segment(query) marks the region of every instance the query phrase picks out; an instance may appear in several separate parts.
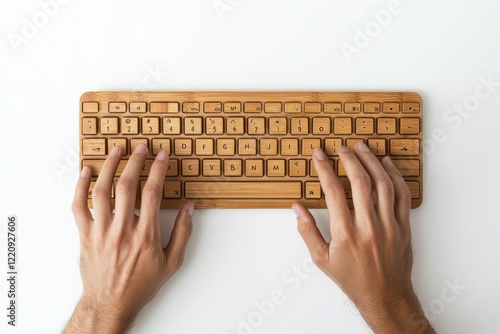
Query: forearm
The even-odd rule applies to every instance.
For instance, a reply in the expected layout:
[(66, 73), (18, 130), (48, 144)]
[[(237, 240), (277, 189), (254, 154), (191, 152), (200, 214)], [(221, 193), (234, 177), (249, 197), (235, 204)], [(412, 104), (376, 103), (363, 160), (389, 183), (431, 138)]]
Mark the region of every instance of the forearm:
[(136, 315), (134, 314), (126, 314), (115, 308), (114, 305), (110, 307), (106, 307), (100, 306), (88, 298), (82, 297), (77, 305), (71, 318), (63, 332), (63, 334), (89, 334), (93, 333), (114, 334), (121, 334), (127, 331), (131, 325)]
[(389, 303), (381, 302), (369, 308), (360, 309), (361, 314), (375, 333), (420, 334), (434, 334), (436, 333), (426, 318), (421, 306), (416, 296), (407, 298)]

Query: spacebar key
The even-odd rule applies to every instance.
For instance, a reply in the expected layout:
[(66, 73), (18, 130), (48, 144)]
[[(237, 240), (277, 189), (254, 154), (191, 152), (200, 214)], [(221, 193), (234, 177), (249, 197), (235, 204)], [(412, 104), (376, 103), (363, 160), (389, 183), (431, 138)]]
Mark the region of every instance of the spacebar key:
[(209, 182), (185, 181), (185, 198), (190, 199), (300, 199), (302, 196), (302, 182), (255, 182), (251, 181), (237, 182)]

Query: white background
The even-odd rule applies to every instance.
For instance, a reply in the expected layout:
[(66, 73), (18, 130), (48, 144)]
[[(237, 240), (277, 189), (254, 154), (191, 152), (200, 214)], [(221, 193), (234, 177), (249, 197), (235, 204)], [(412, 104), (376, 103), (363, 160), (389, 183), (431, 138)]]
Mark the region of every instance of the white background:
[[(387, 9), (388, 1), (221, 0), (233, 9), (219, 15), (212, 0), (74, 1), (58, 5), (58, 11), (44, 23), (43, 8), (37, 1), (0, 1), (0, 207), (1, 233), (5, 232), (8, 213), (19, 215), (19, 271), (18, 328), (6, 326), (6, 281), (0, 272), (0, 333), (59, 333), (68, 319), (81, 291), (78, 263), (80, 240), (69, 208), (78, 171), (76, 157), (78, 150), (78, 99), (87, 90), (188, 90), (409, 91), (419, 92), (424, 100), (426, 150), (424, 169), (424, 203), (411, 213), (415, 254), (414, 285), (423, 306), (428, 309), (435, 327), (441, 333), (492, 333), (500, 331), (500, 264), (499, 173), (498, 127), (500, 123), (500, 88), (497, 82), (489, 97), (478, 100), (474, 96), (482, 78), (500, 82), (500, 2), (491, 0), (461, 1), (402, 0), (398, 11), (380, 31), (371, 30), (372, 40), (348, 61), (341, 50), (342, 43), (354, 44), (358, 29), (376, 29), (372, 13)], [(260, 320), (254, 301), (264, 301), (276, 288), (284, 293), (285, 300), (256, 325), (239, 333), (367, 333), (371, 332), (340, 290), (318, 270), (299, 276), (291, 272), (292, 265), (309, 268), (306, 249), (296, 230), (296, 221), (290, 209), (276, 210), (195, 210), (193, 234), (183, 267), (139, 316), (131, 333), (237, 333), (238, 318)], [(175, 211), (166, 210), (161, 213), (164, 237), (168, 236)], [(5, 272), (6, 246), (3, 233), (0, 251), (1, 273)], [(326, 234), (327, 215), (323, 210), (313, 212)], [(472, 111), (461, 114), (446, 111), (464, 103)], [(445, 289), (454, 281), (465, 287), (455, 293)], [(23, 31), (27, 21), (40, 25), (37, 31)], [(153, 78), (150, 71), (168, 72)]]

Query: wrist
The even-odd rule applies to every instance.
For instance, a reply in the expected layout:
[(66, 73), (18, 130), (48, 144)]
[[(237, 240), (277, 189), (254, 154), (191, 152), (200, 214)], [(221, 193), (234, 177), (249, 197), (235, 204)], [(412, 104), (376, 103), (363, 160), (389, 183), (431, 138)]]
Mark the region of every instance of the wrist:
[(435, 334), (434, 330), (425, 316), (424, 312), (416, 295), (412, 293), (400, 298), (395, 298), (389, 301), (382, 301), (359, 308), (360, 313), (375, 333), (392, 333)]
[(117, 307), (117, 305), (112, 303), (104, 304), (97, 301), (94, 298), (86, 296), (82, 296), (66, 328), (63, 333), (65, 334), (80, 333), (96, 333), (119, 334), (124, 333), (136, 317), (137, 313), (133, 312), (127, 312)]

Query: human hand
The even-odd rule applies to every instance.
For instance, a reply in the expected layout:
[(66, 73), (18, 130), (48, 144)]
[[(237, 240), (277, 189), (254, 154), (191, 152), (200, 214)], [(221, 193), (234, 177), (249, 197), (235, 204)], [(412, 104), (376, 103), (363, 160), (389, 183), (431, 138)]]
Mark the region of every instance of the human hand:
[(134, 213), (140, 172), (146, 160), (147, 150), (146, 146), (140, 144), (134, 151), (116, 185), (115, 194), (115, 210), (113, 211), (111, 200), (111, 190), (114, 177), (121, 158), (121, 148), (115, 147), (110, 153), (97, 180), (92, 193), (94, 212), (93, 217), (87, 205), (87, 196), (91, 179), (91, 170), (87, 167), (83, 168), (77, 184), (72, 209), (80, 233), (81, 253), (80, 268), (83, 286), (82, 297), (64, 333), (122, 333), (126, 330), (143, 306), (151, 300), (160, 288), (181, 266), (192, 228), (192, 218), (193, 202), (188, 202), (180, 209), (167, 246), (162, 248), (159, 221), (159, 213), (165, 176), (168, 165), (168, 153), (163, 151), (159, 153), (151, 167), (150, 173), (141, 195), (141, 208), (139, 217)]
[(356, 144), (354, 153), (343, 147), (338, 151), (351, 185), (354, 210), (348, 208), (343, 186), (333, 169), (324, 152), (320, 148), (314, 151), (313, 160), (325, 197), (330, 219), (331, 242), (327, 243), (321, 234), (311, 213), (299, 203), (295, 203), (292, 207), (297, 215), (298, 229), (308, 248), (315, 264), (336, 283), (355, 304), (364, 318), (376, 333), (435, 333), (425, 317), (420, 304), (414, 292), (411, 277), (413, 257), (409, 216), (411, 205), (411, 197), (410, 192), (400, 173), (387, 156), (382, 160), (382, 165), (364, 143)]

